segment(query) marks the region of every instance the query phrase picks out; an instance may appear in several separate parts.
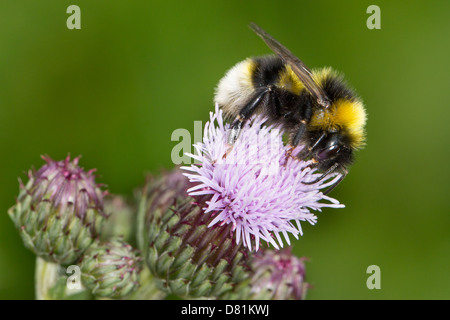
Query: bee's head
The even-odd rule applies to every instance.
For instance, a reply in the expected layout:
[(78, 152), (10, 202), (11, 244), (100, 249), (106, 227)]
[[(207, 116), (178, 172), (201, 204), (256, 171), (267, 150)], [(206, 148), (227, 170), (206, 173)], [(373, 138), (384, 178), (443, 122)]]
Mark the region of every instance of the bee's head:
[(339, 163), (344, 166), (344, 167), (352, 162), (352, 150), (349, 146), (349, 141), (347, 136), (341, 132), (337, 132), (329, 133), (326, 135), (315, 149), (313, 157), (317, 162), (320, 170), (325, 170), (331, 166), (335, 163)]
[(320, 162), (326, 161), (332, 159), (334, 159), (341, 150), (342, 149), (344, 144), (342, 143), (340, 135), (337, 133), (332, 133), (326, 137), (323, 143), (318, 149), (316, 155), (316, 159)]

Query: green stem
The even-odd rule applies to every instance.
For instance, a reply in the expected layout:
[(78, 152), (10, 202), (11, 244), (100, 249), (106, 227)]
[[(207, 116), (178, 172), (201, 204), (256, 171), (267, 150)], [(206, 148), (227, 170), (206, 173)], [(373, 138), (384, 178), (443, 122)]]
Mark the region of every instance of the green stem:
[(42, 257), (37, 257), (36, 261), (35, 274), (35, 294), (37, 300), (52, 300), (50, 293), (50, 289), (55, 286), (59, 277), (59, 264), (48, 262), (41, 258)]
[[(89, 300), (93, 299), (91, 292), (84, 287), (81, 283), (80, 272), (75, 268), (79, 268), (76, 265), (74, 270), (61, 268), (59, 264), (46, 261), (38, 256), (36, 260), (35, 277), (35, 292), (37, 300)], [(67, 274), (68, 270), (70, 275), (70, 278)]]

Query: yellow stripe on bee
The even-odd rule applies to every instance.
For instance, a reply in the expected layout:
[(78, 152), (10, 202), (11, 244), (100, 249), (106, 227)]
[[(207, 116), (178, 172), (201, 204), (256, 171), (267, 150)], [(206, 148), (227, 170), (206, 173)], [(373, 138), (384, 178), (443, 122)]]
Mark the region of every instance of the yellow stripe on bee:
[(352, 140), (352, 146), (357, 148), (363, 145), (365, 138), (365, 134), (364, 129), (366, 122), (367, 115), (363, 105), (361, 101), (340, 100), (336, 102), (336, 124), (341, 126), (347, 129), (350, 136)]
[(356, 148), (360, 147), (364, 144), (365, 136), (364, 128), (366, 121), (366, 112), (361, 101), (341, 99), (337, 101), (330, 106), (329, 110), (319, 111), (314, 114), (309, 125), (328, 131), (337, 131), (341, 130), (347, 133), (351, 141), (351, 147)]
[(325, 68), (317, 69), (312, 71), (312, 77), (315, 83), (316, 82), (318, 84), (322, 84), (326, 78), (328, 78), (331, 74), (332, 76), (336, 76), (339, 74), (330, 67), (323, 67)]
[(248, 59), (244, 60), (245, 65), (242, 79), (243, 77), (246, 86), (251, 87), (253, 82), (252, 78), (257, 66), (256, 62), (252, 59), (250, 58), (246, 58)]
[(298, 78), (295, 74), (292, 69), (289, 65), (286, 65), (284, 69), (279, 75), (279, 80), (277, 84), (277, 86), (297, 95), (299, 95), (301, 91), (305, 88), (303, 84)]
[[(347, 133), (351, 141), (351, 146), (354, 148), (359, 148), (364, 144), (365, 136), (364, 128), (366, 123), (367, 115), (363, 103), (357, 99), (347, 100), (349, 99), (340, 99), (332, 104), (328, 110), (324, 111), (319, 111), (314, 114), (311, 120), (311, 126), (330, 131), (342, 130)], [(321, 69), (313, 71), (312, 76), (316, 83), (321, 84), (329, 77), (339, 77), (338, 73), (328, 66)]]

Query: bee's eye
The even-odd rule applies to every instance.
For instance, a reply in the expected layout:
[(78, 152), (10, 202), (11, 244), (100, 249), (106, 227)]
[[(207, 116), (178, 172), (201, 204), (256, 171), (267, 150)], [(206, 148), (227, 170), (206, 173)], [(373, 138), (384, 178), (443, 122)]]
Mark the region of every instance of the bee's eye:
[(339, 145), (335, 144), (333, 144), (319, 151), (317, 155), (318, 156), (318, 160), (321, 161), (325, 160), (330, 159), (336, 156), (340, 149)]

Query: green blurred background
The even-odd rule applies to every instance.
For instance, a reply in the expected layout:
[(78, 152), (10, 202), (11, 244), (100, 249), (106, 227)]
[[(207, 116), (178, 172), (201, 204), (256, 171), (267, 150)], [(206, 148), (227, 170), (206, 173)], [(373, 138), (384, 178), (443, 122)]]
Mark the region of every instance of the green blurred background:
[[(357, 154), (357, 161), (347, 178), (331, 195), (347, 205), (343, 210), (324, 210), (315, 226), (304, 225), (304, 236), (293, 244), (297, 255), (308, 256), (307, 279), (313, 286), (307, 299), (450, 299), (449, 164), (450, 108), (449, 103), (450, 1), (268, 1), (3, 1), (0, 6), (0, 209), (0, 299), (34, 299), (34, 256), (25, 248), (6, 212), (14, 203), (18, 190), (18, 176), (26, 180), (26, 171), (33, 166), (39, 167), (44, 163), (40, 156), (45, 153), (58, 160), (68, 155), (82, 155), (81, 165), (87, 169), (98, 168), (99, 181), (108, 185), (111, 192), (131, 196), (134, 188), (143, 184), (145, 173), (172, 167), (171, 150), (177, 142), (171, 141), (171, 133), (179, 127), (193, 132), (194, 120), (206, 121), (211, 110), (214, 86), (229, 67), (248, 56), (269, 53), (268, 47), (246, 27), (251, 20), (258, 23), (293, 51), (311, 68), (329, 65), (343, 72), (365, 101), (369, 115), (367, 148)], [(376, 3), (381, 9), (381, 30), (370, 30), (366, 27), (367, 7)], [(81, 8), (81, 30), (67, 30), (67, 6), (75, 4)], [(368, 290), (366, 268), (377, 264), (381, 270), (381, 290)]]

